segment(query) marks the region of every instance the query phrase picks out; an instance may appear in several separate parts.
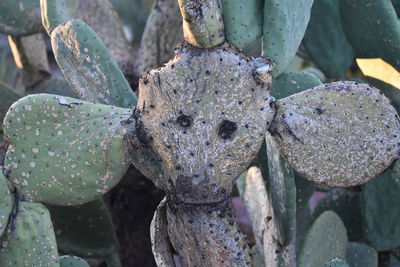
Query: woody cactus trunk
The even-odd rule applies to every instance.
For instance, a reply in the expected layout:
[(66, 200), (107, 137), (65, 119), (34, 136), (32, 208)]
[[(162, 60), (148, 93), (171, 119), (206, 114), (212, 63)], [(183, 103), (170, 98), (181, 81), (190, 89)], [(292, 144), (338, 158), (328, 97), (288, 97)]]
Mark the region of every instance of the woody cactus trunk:
[[(167, 194), (154, 215), (151, 230), (154, 257), (159, 266), (174, 266), (174, 252), (183, 266), (252, 266), (252, 259), (249, 247), (235, 220), (231, 199), (232, 188), (257, 154), (266, 140), (269, 172), (274, 174), (268, 187), (273, 196), (264, 199), (263, 205), (273, 202), (267, 209), (267, 217), (254, 217), (266, 225), (261, 234), (266, 262), (279, 266), (295, 266), (297, 262), (303, 265), (313, 248), (313, 239), (325, 225), (331, 225), (326, 233), (332, 242), (333, 249), (342, 250), (346, 234), (340, 219), (332, 212), (323, 213), (314, 224), (306, 241), (303, 255), (296, 259), (295, 242), (295, 208), (289, 209), (294, 197), (293, 172), (286, 163), (309, 181), (332, 187), (346, 187), (363, 184), (384, 171), (398, 158), (400, 139), (400, 124), (398, 114), (387, 99), (378, 89), (366, 84), (355, 82), (316, 83), (312, 88), (296, 94), (274, 98), (271, 94), (272, 79), (280, 76), (298, 49), (310, 16), (313, 0), (291, 1), (268, 1), (269, 5), (261, 15), (262, 1), (253, 1), (242, 11), (250, 15), (244, 23), (237, 23), (236, 18), (243, 8), (237, 1), (206, 0), (202, 1), (178, 0), (183, 22), (184, 42), (177, 46), (174, 57), (164, 67), (147, 72), (139, 81), (139, 99), (135, 96), (119, 67), (98, 35), (82, 20), (74, 19), (78, 1), (40, 0), (43, 25), (50, 36), (55, 58), (69, 84), (83, 100), (58, 95), (40, 94), (24, 97), (13, 104), (4, 118), (3, 131), (8, 145), (0, 181), (0, 213), (0, 266), (25, 266), (29, 262), (37, 266), (63, 266), (64, 262), (82, 262), (75, 258), (59, 258), (52, 224), (47, 206), (76, 206), (98, 199), (118, 183), (131, 163)], [(263, 57), (248, 57), (241, 50), (263, 36)], [(249, 197), (248, 206), (257, 214), (257, 208)], [(257, 172), (250, 172), (248, 181), (256, 181)], [(253, 185), (249, 182), (243, 193), (246, 203), (246, 191)], [(260, 186), (254, 191), (263, 197)], [(120, 265), (117, 259), (109, 264)], [(291, 31), (281, 30), (286, 25)]]

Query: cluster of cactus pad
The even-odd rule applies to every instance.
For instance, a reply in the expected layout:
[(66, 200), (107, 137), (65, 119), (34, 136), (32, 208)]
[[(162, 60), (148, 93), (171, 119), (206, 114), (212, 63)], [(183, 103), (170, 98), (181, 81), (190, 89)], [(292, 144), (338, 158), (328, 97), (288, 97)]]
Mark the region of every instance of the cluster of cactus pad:
[[(379, 82), (339, 81), (323, 84), (325, 76), (332, 81), (345, 77), (356, 57), (380, 58), (400, 70), (400, 25), (396, 13), (399, 1), (379, 0), (253, 0), (155, 1), (147, 22), (137, 59), (133, 60), (131, 48), (123, 35), (123, 28), (107, 0), (88, 1), (80, 0), (7, 0), (0, 3), (0, 32), (8, 34), (17, 66), (21, 69), (18, 92), (0, 81), (2, 129), (5, 141), (0, 152), (0, 266), (89, 266), (82, 258), (106, 259), (107, 266), (120, 266), (112, 223), (102, 198), (119, 182), (132, 164), (166, 194), (156, 211), (150, 227), (153, 253), (157, 266), (175, 266), (175, 253), (183, 266), (378, 266), (377, 251), (386, 256), (392, 267), (400, 257), (396, 247), (400, 247), (400, 205), (397, 199), (400, 192), (399, 170), (400, 126), (396, 88), (384, 84), (384, 92), (395, 104), (373, 85)], [(236, 221), (231, 196), (236, 185), (252, 221), (255, 245), (251, 248)], [(40, 32), (44, 29), (49, 36), (55, 59), (65, 79), (53, 77), (46, 56), (46, 47)], [(321, 70), (287, 71), (296, 53), (302, 54)], [(328, 192), (312, 213), (307, 203), (318, 185)], [(183, 27), (184, 41), (175, 48), (175, 57), (167, 62), (171, 48), (182, 36), (170, 31)], [(141, 76), (136, 97), (127, 78)], [(183, 19), (176, 19), (179, 9)], [(368, 29), (368, 35), (359, 28)]]

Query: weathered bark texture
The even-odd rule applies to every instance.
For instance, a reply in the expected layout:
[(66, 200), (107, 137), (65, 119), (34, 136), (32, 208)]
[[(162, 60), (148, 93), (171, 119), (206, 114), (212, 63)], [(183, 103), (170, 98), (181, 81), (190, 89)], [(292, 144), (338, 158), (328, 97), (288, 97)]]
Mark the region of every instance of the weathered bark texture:
[(174, 247), (179, 253), (179, 258), (182, 266), (250, 266), (250, 250), (245, 237), (238, 229), (233, 210), (231, 198), (219, 203), (204, 205), (175, 205), (171, 202), (167, 202), (168, 232), (172, 243)]
[(224, 25), (222, 15), (222, 4), (220, 0), (178, 0), (183, 20), (183, 30), (185, 41), (196, 47), (209, 48), (219, 45), (224, 42), (225, 38), (224, 29)]
[(151, 71), (139, 81), (139, 101), (135, 111), (137, 143), (154, 152), (159, 161), (163, 175), (155, 180), (156, 185), (167, 192), (168, 198), (167, 212), (169, 237), (174, 248), (185, 266), (246, 266), (250, 260), (249, 248), (244, 240), (244, 236), (239, 233), (234, 219), (232, 207), (229, 199), (235, 180), (248, 165), (259, 149), (265, 132), (274, 115), (274, 109), (269, 92), (271, 81), (269, 71), (272, 67), (271, 61), (261, 59), (251, 59), (241, 54), (227, 44), (213, 49), (200, 49), (184, 43), (176, 51), (176, 57), (160, 69)]
[(175, 46), (183, 40), (182, 25), (182, 20), (181, 18), (178, 4), (176, 0), (155, 0), (152, 9), (148, 17), (141, 41), (140, 46), (135, 63), (135, 72), (138, 77), (147, 71), (161, 66), (173, 57)]

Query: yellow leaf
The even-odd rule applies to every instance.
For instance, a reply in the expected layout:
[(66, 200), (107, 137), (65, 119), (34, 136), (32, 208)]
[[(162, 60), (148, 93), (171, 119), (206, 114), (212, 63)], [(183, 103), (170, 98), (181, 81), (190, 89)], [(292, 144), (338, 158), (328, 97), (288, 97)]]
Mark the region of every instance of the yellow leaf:
[(386, 62), (380, 58), (366, 58), (368, 59), (357, 58), (356, 61), (363, 74), (370, 77), (380, 80), (384, 82), (400, 89), (400, 73), (396, 69)]

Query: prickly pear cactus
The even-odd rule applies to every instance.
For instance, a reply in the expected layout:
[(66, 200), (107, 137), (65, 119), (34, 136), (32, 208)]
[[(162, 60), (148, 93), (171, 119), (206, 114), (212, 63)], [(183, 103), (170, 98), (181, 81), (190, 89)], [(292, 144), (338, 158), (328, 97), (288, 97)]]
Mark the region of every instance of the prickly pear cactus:
[(346, 229), (341, 219), (332, 211), (326, 211), (317, 218), (308, 232), (298, 258), (298, 266), (302, 267), (321, 266), (331, 258), (337, 257), (344, 258), (346, 254), (347, 238)]
[(0, 235), (1, 237), (3, 233), (9, 223), (9, 218), (13, 210), (14, 206), (14, 200), (15, 202), (14, 196), (15, 195), (11, 193), (12, 187), (3, 174), (1, 170), (0, 173), (0, 225)]
[(378, 255), (375, 249), (363, 243), (349, 242), (347, 246), (346, 253), (346, 261), (351, 265), (349, 266), (360, 267), (378, 267)]
[(240, 48), (244, 48), (255, 41), (262, 36), (263, 18), (263, 1), (259, 0), (244, 1), (238, 0), (222, 0), (224, 25), (225, 27), (227, 41), (236, 47)]
[(27, 35), (39, 32), (43, 29), (41, 22), (41, 12), (40, 8), (39, 1), (33, 0), (3, 0), (0, 4), (0, 32), (9, 35), (18, 36)]
[(118, 242), (115, 234), (110, 215), (103, 201), (99, 199), (81, 205), (68, 207), (52, 206), (48, 205), (55, 231), (58, 249), (64, 253), (87, 258), (110, 258), (118, 249)]
[(400, 207), (398, 203), (397, 197), (400, 191), (400, 181), (399, 177), (400, 169), (400, 162), (396, 161), (391, 167), (378, 177), (362, 187), (361, 199), (362, 207), (361, 211), (362, 217), (362, 228), (364, 236), (370, 245), (379, 251), (386, 250), (400, 246), (400, 226), (397, 222), (400, 215)]
[[(238, 53), (229, 46), (205, 50), (183, 45), (178, 49), (176, 58), (160, 69), (152, 71), (141, 79), (138, 105), (139, 123), (142, 143), (150, 147), (162, 161), (161, 165), (164, 175), (156, 184), (167, 191), (167, 199), (169, 204), (167, 209), (168, 219), (174, 227), (168, 226), (172, 244), (187, 265), (206, 264), (200, 256), (202, 252), (208, 255), (206, 260), (211, 264), (220, 264), (219, 254), (228, 253), (224, 264), (237, 264), (249, 261), (248, 252), (242, 253), (244, 239), (240, 236), (240, 242), (236, 242), (236, 230), (221, 236), (223, 230), (236, 228), (227, 200), (237, 176), (242, 172), (261, 145), (262, 137), (273, 117), (274, 113), (271, 107), (272, 99), (268, 94), (271, 79), (268, 72), (271, 66), (269, 61), (258, 59), (252, 60)], [(187, 231), (201, 240), (211, 238), (198, 230), (205, 228), (208, 219), (212, 220), (214, 241), (208, 241), (213, 243), (213, 251), (209, 251), (207, 246), (196, 246), (200, 253), (192, 254), (185, 242), (193, 242), (177, 234), (182, 231)], [(223, 217), (219, 217), (211, 210), (227, 209)], [(227, 250), (217, 241), (220, 237), (225, 239)], [(186, 206), (192, 207), (199, 213), (192, 213)], [(189, 225), (186, 220), (178, 218), (186, 218), (194, 223)], [(235, 73), (229, 70), (235, 66)], [(192, 69), (187, 69), (189, 61)], [(240, 252), (240, 258), (235, 254)]]
[(60, 266), (61, 267), (89, 267), (89, 265), (87, 262), (80, 258), (75, 256), (62, 256), (59, 258)]
[(268, 158), (268, 163), (269, 175), (267, 180), (268, 182), (268, 189), (271, 200), (272, 207), (274, 211), (274, 219), (278, 228), (278, 234), (276, 237), (279, 243), (283, 246), (293, 243), (296, 230), (295, 224), (296, 212), (296, 189), (293, 169), (289, 168), (282, 157), (281, 157), (276, 143), (273, 139), (271, 135), (267, 134), (265, 138)]
[(281, 152), (291, 166), (303, 176), (313, 182), (334, 187), (347, 187), (364, 183), (378, 175), (389, 166), (398, 156), (398, 143), (400, 143), (400, 125), (397, 113), (388, 100), (379, 90), (368, 85), (351, 82), (339, 82), (319, 86), (314, 88), (280, 100), (276, 102), (277, 112), (274, 123), (269, 130), (276, 138)]
[(129, 119), (132, 114), (131, 110), (91, 103), (71, 98), (42, 94), (24, 97), (11, 107), (4, 120), (4, 134), (10, 145), (6, 155), (5, 166), (8, 178), (17, 189), (19, 194), (27, 201), (59, 205), (73, 205), (85, 203), (105, 193), (120, 180), (129, 166), (129, 153), (125, 147), (127, 129), (122, 122)]
[(166, 205), (166, 198), (158, 206), (151, 224), (150, 228), (152, 247), (152, 249), (157, 266), (173, 266), (175, 265), (173, 257), (173, 250), (169, 240), (168, 233), (168, 227)]
[[(272, 99), (268, 94), (271, 79), (268, 72), (271, 66), (268, 60), (252, 60), (238, 53), (228, 46), (207, 50), (198, 49), (184, 44), (178, 49), (176, 58), (160, 69), (152, 71), (140, 81), (140, 97), (137, 111), (140, 115), (140, 121), (146, 138), (146, 142), (163, 161), (162, 168), (167, 180), (156, 181), (162, 188), (174, 193), (178, 202), (197, 203), (220, 201), (229, 196), (233, 182), (249, 163), (241, 162), (243, 158), (255, 156), (261, 143), (263, 134), (273, 118), (274, 112), (271, 107)], [(234, 65), (236, 72), (229, 71)], [(224, 159), (224, 164), (219, 163), (219, 159)], [(192, 69), (188, 71), (188, 60)], [(220, 104), (214, 103), (217, 98)], [(192, 97), (187, 97), (189, 91)]]
[(100, 101), (104, 104), (111, 104), (123, 107), (133, 107), (136, 103), (136, 98), (118, 66), (109, 54), (107, 49), (97, 35), (85, 22), (77, 20), (73, 20), (61, 25), (54, 29), (51, 35), (53, 49), (57, 61), (72, 87), (78, 92), (80, 96), (89, 101), (96, 102)]
[[(1, 81), (0, 82), (0, 93), (2, 97), (0, 101), (0, 120), (2, 121), (9, 107), (22, 96), (20, 95), (7, 85)], [(1, 122), (0, 129), (1, 130), (3, 126)]]
[[(366, 58), (381, 58), (390, 64), (400, 72), (400, 62), (399, 58), (400, 50), (400, 25), (394, 8), (390, 0), (373, 1), (355, 0), (340, 0), (340, 12), (344, 31), (346, 36), (353, 48), (357, 57)], [(365, 31), (360, 31), (360, 29), (368, 29), (368, 34), (365, 34)]]
[(273, 80), (271, 95), (278, 99), (284, 98), (303, 91), (323, 84), (315, 75), (305, 71), (301, 71), (299, 72), (286, 72), (282, 73), (279, 77)]
[(296, 53), (306, 30), (307, 25), (310, 18), (311, 7), (313, 3), (313, 0), (300, 0), (296, 1), (284, 0), (265, 0), (264, 5), (263, 43), (263, 56), (273, 59), (276, 64), (276, 67), (272, 73), (274, 78), (278, 77), (285, 69)]
[(339, 258), (333, 258), (324, 263), (324, 267), (350, 267), (348, 263), (343, 259)]
[(221, 0), (205, 0), (201, 2), (188, 0), (178, 0), (183, 20), (183, 31), (185, 40), (193, 46), (205, 48), (211, 48), (222, 43), (225, 39), (224, 34), (224, 27), (222, 15), (222, 5)]
[(335, 212), (343, 221), (346, 227), (348, 235), (350, 241), (363, 241), (361, 221), (361, 208), (360, 193), (353, 189), (353, 190), (340, 189), (336, 188), (338, 189), (333, 189), (327, 193), (323, 199), (319, 203), (312, 214), (316, 218), (325, 211), (330, 210)]
[(317, 66), (329, 77), (343, 77), (352, 64), (355, 56), (353, 49), (349, 42), (348, 42), (344, 32), (339, 9), (339, 0), (315, 0), (312, 8), (310, 21), (303, 39), (303, 43), (309, 55)]
[(59, 262), (56, 242), (53, 228), (51, 222), (50, 214), (45, 206), (39, 203), (30, 203), (16, 199), (12, 215), (6, 230), (0, 238), (0, 265), (5, 267), (26, 266), (49, 266), (54, 267), (59, 266)]

